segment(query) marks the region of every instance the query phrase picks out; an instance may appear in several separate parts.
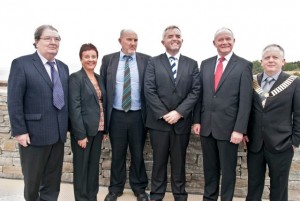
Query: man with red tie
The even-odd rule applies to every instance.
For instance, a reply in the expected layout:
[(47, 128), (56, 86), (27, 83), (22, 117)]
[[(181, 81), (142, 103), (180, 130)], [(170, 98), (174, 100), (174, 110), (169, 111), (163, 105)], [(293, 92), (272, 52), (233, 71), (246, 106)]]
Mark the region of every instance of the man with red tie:
[(235, 185), (238, 144), (242, 141), (244, 133), (246, 134), (249, 116), (251, 108), (252, 90), (252, 63), (234, 54), (232, 50), (235, 42), (233, 32), (227, 28), (221, 28), (215, 34), (213, 43), (217, 50), (218, 55), (202, 61), (200, 68), (200, 82), (201, 88), (199, 100), (194, 115), (194, 124), (192, 129), (195, 134), (200, 135), (203, 154), (203, 159), (205, 186), (203, 200), (218, 200), (220, 177), (222, 172), (221, 191), (221, 201), (231, 201), (233, 197)]

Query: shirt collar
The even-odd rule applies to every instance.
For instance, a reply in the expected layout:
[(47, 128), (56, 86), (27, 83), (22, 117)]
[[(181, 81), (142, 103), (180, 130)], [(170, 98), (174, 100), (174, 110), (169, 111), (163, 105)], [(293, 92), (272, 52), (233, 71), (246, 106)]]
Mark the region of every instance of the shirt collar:
[(179, 60), (180, 56), (180, 52), (179, 52), (175, 55), (173, 56), (168, 53), (167, 51), (166, 53), (167, 57), (170, 58), (171, 56), (175, 58), (177, 60)]
[(278, 78), (281, 72), (280, 70), (279, 72), (275, 74), (272, 76), (267, 75), (265, 72), (263, 74), (262, 81), (265, 81), (267, 79), (265, 78), (271, 77), (276, 81)]
[[(121, 50), (120, 52), (120, 60), (125, 60), (124, 56), (127, 54), (124, 54)], [(131, 56), (133, 61), (134, 60), (136, 59), (136, 53), (135, 53), (131, 55), (127, 55), (127, 56)]]
[[(44, 65), (49, 61), (45, 58), (37, 51), (37, 53), (42, 61), (42, 62)], [(56, 63), (55, 59), (51, 61), (54, 62), (55, 62), (56, 65)]]
[[(230, 59), (233, 54), (232, 50), (231, 52), (224, 57), (226, 61), (229, 61)], [(218, 62), (221, 57), (220, 55), (217, 55), (217, 60)]]

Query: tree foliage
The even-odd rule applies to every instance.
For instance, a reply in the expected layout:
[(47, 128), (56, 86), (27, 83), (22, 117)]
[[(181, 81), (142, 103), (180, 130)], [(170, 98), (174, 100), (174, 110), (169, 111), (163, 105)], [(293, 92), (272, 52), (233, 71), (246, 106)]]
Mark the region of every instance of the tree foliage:
[[(285, 71), (297, 71), (299, 72), (295, 72), (292, 74), (299, 76), (300, 74), (300, 61), (296, 61), (298, 62), (288, 62), (283, 66), (282, 70)], [(256, 60), (252, 62), (253, 64), (253, 70), (252, 68), (253, 74), (255, 74), (263, 72), (263, 70), (261, 66), (259, 61), (257, 60)]]

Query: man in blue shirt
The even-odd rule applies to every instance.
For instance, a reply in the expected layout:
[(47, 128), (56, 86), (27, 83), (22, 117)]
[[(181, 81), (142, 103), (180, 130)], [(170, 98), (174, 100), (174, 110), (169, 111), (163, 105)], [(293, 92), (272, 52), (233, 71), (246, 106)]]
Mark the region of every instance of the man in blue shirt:
[(120, 34), (119, 42), (121, 45), (121, 51), (103, 56), (100, 73), (104, 80), (107, 93), (107, 120), (112, 151), (111, 175), (110, 179), (109, 194), (106, 196), (105, 201), (115, 201), (123, 192), (126, 179), (126, 157), (128, 146), (131, 154), (131, 162), (129, 172), (129, 183), (138, 201), (147, 201), (148, 197), (144, 190), (148, 184), (148, 179), (146, 174), (143, 156), (143, 151), (147, 132), (144, 125), (145, 117), (145, 100), (143, 90), (143, 86), (144, 72), (150, 56), (136, 52), (138, 41), (138, 36), (133, 30), (123, 29)]

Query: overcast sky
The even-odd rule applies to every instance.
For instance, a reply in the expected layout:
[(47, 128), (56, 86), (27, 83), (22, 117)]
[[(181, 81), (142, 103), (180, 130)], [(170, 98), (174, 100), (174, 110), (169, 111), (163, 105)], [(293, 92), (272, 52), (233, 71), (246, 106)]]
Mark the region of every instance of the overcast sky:
[(262, 48), (271, 43), (276, 43), (282, 46), (286, 52), (286, 58), (288, 62), (300, 60), (300, 1), (294, 0), (253, 0), (249, 1), (237, 0), (153, 0), (149, 1), (141, 0), (74, 0), (70, 1), (58, 0), (45, 1), (41, 0), (0, 0), (0, 23), (1, 29), (0, 46), (0, 80), (7, 80), (11, 62), (16, 57), (34, 52), (33, 41), (33, 33), (40, 24), (50, 24), (57, 28), (62, 39), (57, 57), (68, 65), (71, 73), (79, 70), (81, 66), (78, 54), (80, 46), (84, 43), (91, 42), (98, 48), (99, 54), (98, 64), (95, 71), (99, 72), (102, 55), (121, 50), (118, 41), (120, 29), (129, 28), (135, 30), (139, 37), (138, 51), (154, 56), (165, 51), (161, 43), (163, 29), (169, 25), (175, 24), (181, 28), (184, 42), (180, 53), (198, 60), (199, 65), (202, 60), (217, 54), (216, 50), (212, 43), (213, 37), (216, 30), (222, 27), (228, 27), (234, 32), (236, 41), (234, 51), (238, 55), (252, 61), (260, 59)]

